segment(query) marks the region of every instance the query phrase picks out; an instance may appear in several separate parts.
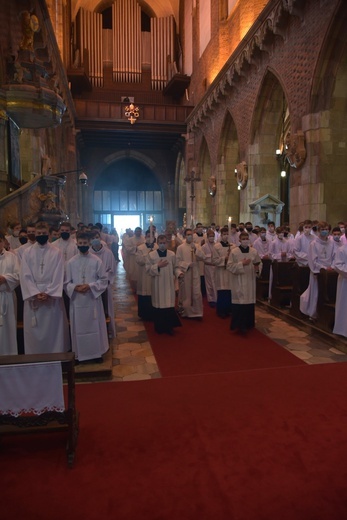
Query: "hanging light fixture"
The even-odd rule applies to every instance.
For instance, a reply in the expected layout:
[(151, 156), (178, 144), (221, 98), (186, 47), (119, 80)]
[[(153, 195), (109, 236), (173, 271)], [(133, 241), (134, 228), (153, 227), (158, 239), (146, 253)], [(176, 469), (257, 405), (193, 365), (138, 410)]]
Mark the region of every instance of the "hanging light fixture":
[(279, 163), (280, 167), (280, 174), (281, 178), (285, 178), (287, 175), (287, 171), (289, 166), (288, 157), (287, 159), (288, 146), (286, 142), (286, 133), (285, 129), (286, 119), (286, 110), (285, 97), (283, 93), (282, 112), (282, 116), (281, 120), (282, 126), (282, 130), (280, 146), (276, 150), (276, 158)]

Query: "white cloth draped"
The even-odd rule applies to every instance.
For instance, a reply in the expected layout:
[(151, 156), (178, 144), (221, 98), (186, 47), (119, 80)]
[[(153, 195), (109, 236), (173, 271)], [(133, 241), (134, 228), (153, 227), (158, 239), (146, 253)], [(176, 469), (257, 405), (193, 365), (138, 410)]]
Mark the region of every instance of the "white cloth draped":
[(63, 412), (65, 408), (64, 403), (62, 372), (60, 362), (49, 362), (45, 363), (41, 363), (10, 365), (5, 365), (0, 367), (0, 415), (11, 415), (16, 417), (24, 413), (31, 413), (38, 415), (48, 411), (52, 411)]

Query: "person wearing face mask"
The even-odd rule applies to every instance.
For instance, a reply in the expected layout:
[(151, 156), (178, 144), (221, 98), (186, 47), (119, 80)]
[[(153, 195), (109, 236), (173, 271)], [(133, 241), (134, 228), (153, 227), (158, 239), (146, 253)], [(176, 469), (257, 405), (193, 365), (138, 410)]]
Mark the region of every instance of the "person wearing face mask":
[(21, 244), (19, 240), (19, 235), (21, 228), (21, 224), (18, 222), (14, 222), (9, 225), (9, 234), (6, 235), (5, 238), (9, 244), (11, 252), (12, 251), (13, 251), (21, 246)]
[(23, 252), (20, 270), (20, 280), (24, 304), (23, 326), (24, 330), (24, 344), (25, 354), (59, 353), (68, 351), (70, 347), (68, 324), (62, 297), (64, 274), (64, 263), (60, 251), (48, 242), (49, 227), (46, 222), (38, 222), (35, 227), (36, 243)]
[(174, 281), (175, 277), (176, 260), (176, 256), (174, 252), (167, 250), (167, 240), (165, 235), (160, 234), (157, 239), (158, 248), (149, 252), (146, 258), (146, 272), (151, 278), (151, 297), (153, 308), (153, 319), (155, 331), (160, 334), (165, 333), (171, 335), (175, 334), (173, 329), (182, 325), (175, 309), (175, 285)]
[[(147, 230), (145, 234), (145, 243), (140, 245), (137, 249), (135, 259), (138, 266), (137, 294), (138, 296), (138, 317), (145, 321), (153, 321), (153, 309), (151, 297), (151, 292), (152, 280), (150, 275), (146, 270), (147, 257), (149, 253), (158, 249), (157, 245), (155, 242), (154, 233), (151, 237), (151, 231)], [(171, 233), (170, 235), (170, 242), (171, 240)]]
[(311, 319), (316, 319), (316, 312), (318, 296), (318, 284), (317, 275), (320, 271), (322, 269), (332, 270), (333, 256), (333, 241), (329, 239), (329, 223), (322, 221), (317, 224), (318, 236), (310, 243), (308, 254), (308, 263), (310, 270), (309, 286), (306, 290), (300, 297), (300, 311)]
[[(201, 247), (206, 241), (206, 234), (204, 234), (204, 232), (202, 223), (197, 223), (195, 231), (193, 234), (193, 242), (199, 246)], [(203, 297), (206, 295), (205, 271), (205, 266), (203, 261), (199, 262), (200, 277), (201, 293)]]
[(62, 222), (59, 229), (60, 234), (60, 238), (53, 242), (53, 245), (59, 249), (62, 254), (65, 263), (78, 253), (77, 245), (75, 241), (71, 235), (71, 227), (72, 227), (70, 222)]
[(21, 263), (22, 257), (23, 254), (26, 249), (30, 247), (36, 243), (35, 234), (35, 224), (31, 222), (27, 224), (26, 233), (27, 239), (26, 243), (22, 244), (20, 247), (15, 250), (19, 263)]
[(128, 260), (127, 267), (127, 273), (130, 284), (134, 292), (136, 292), (136, 287), (138, 275), (138, 266), (135, 259), (136, 252), (138, 247), (145, 242), (141, 227), (136, 227), (133, 236), (129, 238), (123, 246), (125, 249)]
[(229, 242), (229, 228), (226, 226), (221, 229), (221, 236), (220, 241), (215, 244), (212, 253), (212, 263), (215, 267), (215, 283), (217, 294), (216, 312), (218, 317), (223, 318), (230, 316), (231, 312), (231, 277), (230, 272), (225, 268), (232, 248), (237, 246)]
[[(228, 236), (228, 242), (232, 245), (238, 246), (239, 244), (239, 234), (235, 223), (231, 223), (230, 228), (230, 232)], [(221, 239), (221, 236), (220, 234), (218, 241), (222, 240)]]
[(343, 245), (342, 241), (341, 240), (341, 231), (339, 227), (334, 227), (331, 232), (331, 234), (329, 238), (332, 240), (333, 244), (333, 256), (332, 263), (334, 264), (337, 252)]
[(253, 246), (257, 251), (261, 259), (269, 259), (270, 257), (270, 247), (271, 241), (267, 238), (266, 229), (262, 226), (259, 231), (259, 235), (258, 237), (255, 241), (253, 245)]
[(293, 245), (293, 252), (295, 260), (299, 267), (308, 266), (308, 253), (309, 247), (312, 242), (315, 238), (315, 235), (312, 234), (312, 220), (305, 220), (303, 223), (303, 232), (295, 238)]
[(248, 233), (244, 232), (239, 235), (240, 242), (240, 246), (236, 247), (231, 250), (227, 264), (227, 269), (231, 274), (232, 315), (230, 327), (231, 330), (236, 330), (243, 334), (248, 330), (254, 328), (255, 324), (256, 281), (256, 277), (259, 273), (261, 268), (261, 260), (256, 249), (251, 246)]
[(341, 241), (343, 245), (347, 243), (347, 229), (346, 224), (344, 221), (340, 221), (339, 223), (338, 221), (337, 228), (338, 226), (341, 232)]
[(108, 285), (107, 289), (102, 296), (106, 318), (110, 318), (107, 324), (108, 334), (109, 339), (112, 339), (116, 337), (115, 314), (113, 294), (117, 264), (116, 263), (112, 252), (101, 239), (100, 231), (96, 230), (90, 233), (90, 252), (100, 258), (104, 265), (108, 278)]
[(267, 238), (270, 240), (274, 240), (276, 237), (275, 226), (275, 222), (271, 221), (269, 223), (268, 221)]
[(17, 334), (16, 311), (16, 304), (14, 294), (15, 289), (19, 286), (19, 266), (17, 258), (14, 254), (5, 250), (4, 246), (5, 238), (4, 234), (0, 232), (0, 355), (15, 355), (18, 353), (17, 348)]
[(336, 293), (335, 314), (333, 333), (343, 336), (347, 338), (347, 322), (346, 318), (347, 314), (347, 244), (341, 246), (336, 254), (333, 266), (338, 273), (337, 289)]
[(201, 290), (200, 269), (200, 264), (203, 260), (203, 254), (199, 245), (194, 243), (193, 238), (193, 231), (188, 227), (184, 233), (185, 241), (177, 248), (176, 257), (176, 275), (179, 281), (179, 299), (181, 316), (188, 318), (202, 318), (203, 314), (203, 303)]
[(250, 242), (252, 246), (257, 238), (257, 235), (253, 233), (252, 234), (253, 228), (253, 224), (250, 222), (246, 222), (245, 225), (245, 231), (248, 233)]
[(217, 293), (215, 283), (215, 267), (212, 262), (212, 255), (215, 242), (215, 232), (212, 228), (207, 231), (207, 237), (206, 242), (202, 245), (201, 249), (204, 254), (204, 258), (203, 258), (205, 270), (205, 281), (207, 301), (208, 301), (210, 307), (215, 307), (217, 300)]
[(81, 232), (77, 233), (77, 245), (79, 252), (66, 263), (66, 273), (64, 283), (64, 289), (70, 299), (70, 319), (72, 350), (75, 354), (77, 361), (81, 363), (101, 363), (103, 360), (102, 356), (109, 348), (107, 330), (102, 295), (107, 289), (109, 283), (105, 267), (102, 261), (97, 255), (90, 252), (90, 238), (88, 233)]
[(273, 260), (282, 261), (287, 261), (294, 257), (291, 248), (291, 242), (284, 238), (284, 227), (276, 227), (276, 238), (271, 242), (270, 247), (270, 255)]

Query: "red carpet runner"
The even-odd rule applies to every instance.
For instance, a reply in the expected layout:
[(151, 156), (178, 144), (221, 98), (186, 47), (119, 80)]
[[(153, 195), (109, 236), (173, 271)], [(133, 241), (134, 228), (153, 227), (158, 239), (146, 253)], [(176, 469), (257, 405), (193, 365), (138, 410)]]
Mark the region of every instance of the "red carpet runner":
[(228, 323), (215, 318), (197, 322), (185, 322), (174, 338), (154, 335), (148, 326), (149, 335), (164, 378), (141, 382), (78, 384), (76, 399), (80, 417), (80, 432), (75, 466), (71, 471), (67, 467), (64, 447), (66, 438), (62, 433), (4, 437), (0, 446), (0, 480), (2, 517), (7, 520), (224, 520), (331, 520), (347, 518), (347, 456), (346, 443), (347, 421), (347, 364), (308, 366), (257, 331), (252, 331), (246, 339), (228, 331)]
[(64, 437), (60, 434), (4, 438), (0, 454), (1, 516), (7, 520), (71, 520), (279, 520), (331, 520), (347, 518), (347, 452), (346, 447), (347, 413), (347, 364), (291, 367), (188, 377), (173, 377), (143, 382), (78, 385), (77, 403), (81, 414), (81, 427), (76, 464), (72, 470), (67, 469), (64, 451)]
[(217, 317), (215, 310), (205, 306), (204, 311), (204, 317), (202, 321), (182, 319), (182, 327), (176, 328), (174, 336), (155, 334), (153, 323), (146, 323), (146, 330), (162, 376), (202, 374), (207, 373), (222, 372), (291, 366), (304, 364), (304, 362), (297, 358), (256, 329), (249, 331), (246, 336), (242, 336), (235, 332), (229, 330), (230, 319), (224, 320)]

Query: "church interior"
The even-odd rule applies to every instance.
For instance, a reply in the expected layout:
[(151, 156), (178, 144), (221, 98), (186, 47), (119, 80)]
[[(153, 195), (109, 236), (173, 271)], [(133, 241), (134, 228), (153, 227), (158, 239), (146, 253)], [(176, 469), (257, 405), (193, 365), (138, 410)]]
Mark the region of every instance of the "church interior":
[[(25, 435), (12, 435), (14, 427), (2, 426), (3, 402), (0, 397), (0, 461), (7, 519), (66, 519), (217, 520), (320, 520), (345, 518), (347, 406), (342, 397), (347, 389), (347, 326), (336, 331), (337, 302), (347, 298), (339, 287), (341, 271), (328, 268), (314, 274), (318, 292), (316, 315), (302, 313), (302, 295), (309, 290), (313, 271), (290, 258), (272, 261), (265, 256), (255, 284), (255, 329), (236, 335), (204, 294), (201, 315), (181, 316), (182, 325), (172, 337), (159, 334), (152, 324), (138, 317), (138, 294), (125, 260), (127, 229), (156, 230), (156, 236), (182, 237), (202, 223), (205, 244), (208, 229), (241, 232), (247, 222), (258, 236), (270, 226), (296, 239), (307, 221), (315, 230), (326, 227), (341, 238), (341, 249), (347, 247), (347, 2), (340, 0), (4, 0), (0, 4), (0, 245), (16, 224), (23, 230), (42, 221), (53, 231), (66, 223), (73, 231), (99, 223), (104, 234), (116, 232), (120, 247), (112, 287), (114, 313), (107, 317), (109, 348), (96, 363), (85, 364), (69, 353), (26, 359), (18, 293), (18, 363), (0, 350), (0, 381), (11, 364), (62, 361), (64, 383), (61, 388), (69, 408), (64, 414), (69, 439), (65, 461), (66, 425)], [(7, 311), (3, 298), (0, 246), (0, 330)], [(176, 305), (180, 306), (180, 281), (176, 279)], [(110, 320), (115, 322), (115, 332), (110, 334)]]

